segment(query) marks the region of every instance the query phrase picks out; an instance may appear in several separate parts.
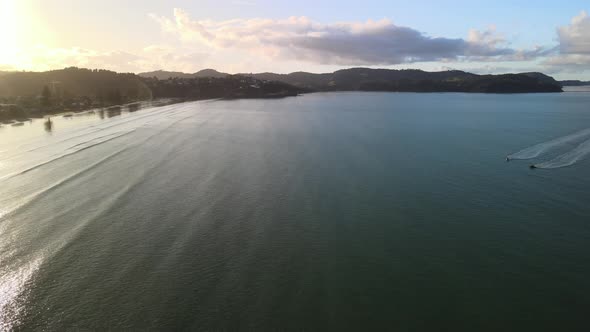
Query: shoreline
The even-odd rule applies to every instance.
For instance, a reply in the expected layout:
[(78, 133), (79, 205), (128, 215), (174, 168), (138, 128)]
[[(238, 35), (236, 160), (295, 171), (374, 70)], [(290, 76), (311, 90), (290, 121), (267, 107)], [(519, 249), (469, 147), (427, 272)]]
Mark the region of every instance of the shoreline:
[(187, 100), (174, 100), (171, 98), (160, 98), (160, 99), (137, 101), (121, 104), (116, 104), (107, 106), (84, 108), (76, 110), (72, 110), (65, 108), (57, 108), (49, 112), (34, 112), (35, 116), (31, 116), (27, 118), (17, 118), (19, 117), (8, 118), (0, 121), (0, 126), (7, 125), (15, 126), (36, 120), (41, 119), (45, 119), (53, 117), (70, 117), (76, 114), (80, 114), (97, 111), (120, 111), (126, 108), (129, 112), (134, 112), (143, 108), (163, 106), (178, 103), (184, 102)]
[(44, 119), (59, 116), (66, 117), (93, 111), (121, 111), (125, 107), (129, 111), (134, 112), (147, 107), (156, 107), (174, 104), (194, 101), (217, 100), (224, 100), (261, 99), (278, 99), (303, 96), (308, 94), (325, 93), (343, 93), (354, 92), (365, 93), (369, 92), (376, 93), (401, 93), (424, 94), (434, 94), (438, 93), (445, 94), (475, 94), (498, 95), (546, 94), (567, 93), (579, 93), (590, 92), (590, 89), (586, 90), (573, 90), (565, 89), (562, 91), (546, 91), (523, 92), (483, 92), (461, 91), (395, 91), (373, 90), (338, 90), (316, 91), (310, 91), (294, 93), (282, 93), (270, 95), (236, 96), (230, 96), (219, 98), (159, 98), (151, 100), (143, 100), (130, 102), (122, 104), (116, 104), (100, 107), (83, 108), (78, 110), (70, 110), (65, 108), (57, 109), (47, 112), (34, 112), (35, 116), (31, 116), (27, 118), (20, 118), (16, 117), (4, 119), (0, 122), (0, 126), (20, 126), (27, 122), (37, 119)]

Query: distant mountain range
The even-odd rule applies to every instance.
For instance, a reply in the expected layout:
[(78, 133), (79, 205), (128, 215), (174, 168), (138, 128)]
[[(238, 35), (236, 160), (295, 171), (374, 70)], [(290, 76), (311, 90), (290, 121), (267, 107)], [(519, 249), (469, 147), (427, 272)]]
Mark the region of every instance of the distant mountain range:
[[(473, 92), (496, 93), (549, 92), (562, 92), (561, 84), (571, 84), (582, 85), (588, 82), (573, 81), (559, 82), (550, 77), (541, 73), (529, 73), (494, 75), (481, 75), (455, 70), (450, 71), (430, 72), (419, 70), (402, 70), (355, 68), (320, 74), (304, 72), (296, 72), (288, 74), (264, 73), (247, 73), (232, 75), (211, 69), (206, 69), (190, 74), (178, 72), (158, 71), (139, 74), (123, 74), (105, 70), (93, 70), (74, 68), (67, 68), (63, 70), (56, 70), (45, 72), (0, 72), (0, 98), (19, 97), (39, 97), (45, 87), (61, 91), (61, 98), (71, 98), (82, 96), (99, 99), (110, 93), (116, 93), (129, 99), (141, 99), (150, 98), (152, 87), (157, 85), (152, 80), (166, 81), (171, 78), (186, 80), (184, 85), (201, 89), (204, 84), (213, 85), (202, 79), (232, 80), (226, 82), (216, 81), (217, 86), (225, 86), (226, 91), (238, 79), (254, 79), (263, 82), (279, 82), (288, 91), (312, 92), (317, 91), (389, 91), (412, 92)], [(169, 86), (182, 86), (177, 84)]]
[[(456, 70), (436, 72), (428, 72), (420, 70), (401, 70), (358, 68), (352, 68), (329, 73), (318, 74), (305, 72), (296, 72), (288, 74), (264, 73), (243, 73), (237, 75), (255, 78), (261, 80), (283, 82), (308, 91), (389, 91), (412, 92), (473, 92), (496, 93), (549, 92), (562, 92), (561, 84), (549, 76), (539, 73), (529, 73), (494, 75), (479, 75)], [(138, 74), (143, 77), (155, 77), (159, 79), (181, 78), (227, 77), (231, 74), (222, 73), (212, 69), (206, 69), (193, 74), (160, 71)]]
[(204, 69), (192, 74), (179, 72), (158, 70), (159, 71), (146, 72), (138, 74), (138, 76), (146, 78), (156, 78), (160, 80), (164, 80), (172, 78), (205, 78), (209, 77), (214, 78), (225, 78), (231, 74), (222, 73), (217, 71), (213, 69)]
[(590, 81), (571, 80), (563, 80), (565, 81), (560, 81), (560, 84), (563, 86), (590, 86)]

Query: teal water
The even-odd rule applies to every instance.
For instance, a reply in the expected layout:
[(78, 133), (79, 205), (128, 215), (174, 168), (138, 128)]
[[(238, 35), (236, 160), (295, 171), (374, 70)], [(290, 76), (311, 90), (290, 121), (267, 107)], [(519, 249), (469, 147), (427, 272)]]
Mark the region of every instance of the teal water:
[[(590, 128), (590, 92), (554, 94), (489, 95), (478, 94), (330, 93), (275, 100), (208, 101), (171, 105), (108, 117), (92, 113), (66, 118), (54, 117), (49, 129), (42, 119), (18, 127), (0, 126), (0, 330), (27, 329), (285, 330), (437, 330), (494, 331), (585, 330), (590, 298), (590, 160), (585, 133), (546, 149), (532, 160), (504, 161), (507, 156)], [(564, 160), (573, 162), (566, 167), (530, 170), (529, 165)]]

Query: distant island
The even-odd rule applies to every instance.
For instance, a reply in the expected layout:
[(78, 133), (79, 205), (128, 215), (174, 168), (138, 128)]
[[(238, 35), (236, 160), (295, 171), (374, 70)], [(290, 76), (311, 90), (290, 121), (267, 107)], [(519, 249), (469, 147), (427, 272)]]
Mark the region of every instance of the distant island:
[(563, 87), (568, 86), (590, 86), (590, 81), (571, 80), (563, 80), (565, 81), (560, 81), (560, 83)]
[(255, 73), (229, 74), (207, 69), (191, 74), (178, 72), (158, 71), (137, 74), (116, 72), (105, 70), (94, 70), (73, 67), (44, 72), (0, 72), (0, 122), (9, 123), (57, 113), (107, 107), (160, 98), (173, 98), (180, 101), (219, 98), (231, 99), (244, 98), (279, 98), (314, 92), (341, 91), (435, 92), (506, 93), (561, 92), (565, 84), (541, 73), (529, 73), (494, 75), (480, 75), (455, 70), (436, 72), (428, 72), (420, 70), (401, 70), (354, 68), (321, 74), (301, 72), (287, 74), (265, 73)]

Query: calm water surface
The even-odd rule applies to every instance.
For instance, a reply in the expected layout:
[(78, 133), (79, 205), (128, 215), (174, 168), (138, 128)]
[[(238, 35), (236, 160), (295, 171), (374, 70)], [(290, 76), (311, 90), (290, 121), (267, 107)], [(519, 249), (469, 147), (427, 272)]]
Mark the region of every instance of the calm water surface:
[[(590, 297), (590, 161), (582, 145), (590, 136), (564, 142), (534, 160), (505, 162), (506, 156), (531, 146), (590, 128), (590, 92), (555, 94), (490, 95), (472, 94), (330, 93), (275, 100), (210, 101), (178, 104), (101, 117), (99, 112), (30, 122), (20, 126), (0, 126), (0, 329), (66, 329), (351, 330), (383, 329), (407, 331), (426, 330), (585, 330)], [(568, 151), (576, 153), (576, 160), (570, 167), (530, 170), (528, 164), (546, 162)]]

